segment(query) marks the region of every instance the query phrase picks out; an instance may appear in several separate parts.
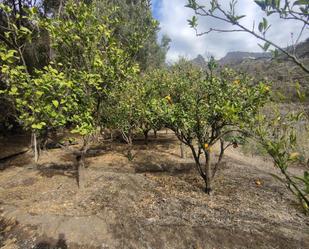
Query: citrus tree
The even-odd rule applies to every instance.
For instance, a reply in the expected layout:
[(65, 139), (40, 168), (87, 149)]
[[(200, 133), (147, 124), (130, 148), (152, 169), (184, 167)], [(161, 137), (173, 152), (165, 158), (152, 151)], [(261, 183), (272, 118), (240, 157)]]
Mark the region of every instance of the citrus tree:
[[(168, 81), (169, 89), (169, 95), (166, 96), (166, 123), (175, 133), (179, 140), (190, 148), (195, 161), (196, 169), (205, 182), (205, 192), (210, 194), (212, 187), (212, 180), (214, 176), (212, 170), (211, 161), (213, 160), (212, 150), (214, 145), (225, 136), (232, 133), (244, 133), (247, 123), (257, 114), (260, 107), (263, 106), (267, 98), (269, 90), (267, 86), (263, 83), (255, 84), (249, 78), (244, 75), (238, 75), (228, 70), (217, 76), (212, 72), (205, 72), (184, 61), (182, 61), (172, 68)], [(208, 65), (212, 69), (213, 65)]]
[(164, 79), (168, 70), (162, 69), (156, 69), (147, 72), (141, 76), (142, 89), (141, 100), (141, 106), (139, 116), (139, 128), (144, 135), (146, 145), (148, 142), (148, 134), (150, 130), (156, 131), (161, 129), (164, 125), (164, 118), (163, 113), (161, 108), (162, 104), (162, 97), (165, 97), (164, 92), (166, 92), (166, 89), (164, 89)]
[[(79, 166), (84, 164), (84, 159), (89, 146), (91, 135), (97, 128), (101, 121), (102, 110), (109, 88), (125, 80), (128, 76), (136, 73), (138, 67), (121, 47), (121, 43), (114, 38), (112, 24), (107, 16), (99, 16), (94, 4), (86, 4), (82, 2), (68, 1), (65, 6), (60, 16), (52, 19), (41, 19), (39, 15), (28, 16), (38, 29), (49, 33), (50, 41), (50, 60), (48, 66), (30, 73), (24, 64), (21, 55), (15, 50), (7, 50), (7, 45), (1, 41), (0, 56), (3, 64), (1, 70), (6, 85), (6, 89), (2, 93), (10, 97), (16, 105), (19, 114), (18, 118), (23, 127), (34, 134), (34, 140), (50, 129), (66, 128), (73, 133), (79, 134), (83, 139), (83, 144), (79, 151), (74, 151)], [(38, 159), (38, 150), (34, 149), (36, 160)], [(16, 30), (26, 28), (22, 26)], [(28, 28), (26, 33), (31, 32)], [(9, 7), (6, 11), (11, 11)]]
[(158, 69), (157, 70), (149, 71), (145, 73), (134, 75), (126, 80), (111, 88), (108, 97), (107, 102), (108, 104), (105, 109), (105, 113), (102, 117), (110, 129), (114, 129), (120, 131), (124, 140), (128, 146), (127, 155), (129, 160), (133, 160), (133, 156), (132, 152), (134, 136), (138, 133), (143, 133), (145, 138), (146, 145), (148, 141), (148, 134), (151, 129), (156, 130), (160, 129), (164, 124), (164, 112), (162, 111), (163, 95), (163, 76), (166, 75), (166, 70)]
[[(221, 1), (214, 0), (206, 1), (202, 4), (198, 1), (194, 0), (188, 0), (187, 7), (191, 8), (195, 14), (192, 19), (188, 20), (190, 26), (195, 29), (197, 35), (205, 35), (211, 32), (245, 32), (255, 37), (264, 43), (258, 45), (265, 51), (271, 51), (274, 56), (285, 56), (306, 73), (309, 73), (308, 65), (304, 64), (303, 60), (297, 50), (297, 46), (301, 40), (308, 27), (309, 3), (307, 0), (301, 1), (291, 1), (277, 0), (273, 1), (265, 0), (258, 0), (252, 1), (252, 4), (256, 4), (264, 14), (261, 20), (257, 20), (256, 26), (250, 27), (245, 26), (242, 20), (246, 17), (246, 13), (241, 13), (240, 8), (240, 3), (233, 0), (226, 5)], [(300, 123), (308, 122), (308, 117), (305, 110), (301, 112), (303, 114), (295, 116), (295, 111), (283, 114), (281, 109), (277, 107), (272, 116), (261, 113), (258, 120), (256, 121), (256, 125), (251, 128), (254, 135), (273, 160), (275, 165), (280, 171), (283, 178), (274, 175), (275, 178), (280, 180), (292, 193), (296, 195), (305, 211), (308, 213), (308, 187), (309, 185), (308, 170), (304, 167), (302, 176), (295, 176), (289, 172), (289, 167), (296, 163), (300, 165), (299, 159), (302, 158), (306, 162), (297, 143), (299, 139), (297, 132)], [(278, 19), (291, 21), (296, 24), (300, 24), (299, 30), (295, 30), (296, 37), (292, 33), (292, 44), (286, 48), (282, 47), (268, 36), (268, 32), (271, 28), (271, 22), (269, 17), (276, 15)], [(229, 28), (223, 29), (216, 27), (210, 27), (210, 29), (205, 31), (198, 31), (199, 23), (198, 17), (202, 18), (212, 18), (227, 24), (231, 24)], [(300, 100), (304, 99), (304, 93), (301, 92), (299, 86), (295, 87)], [(302, 122), (298, 119), (302, 116)]]
[(306, 165), (305, 156), (300, 152), (298, 144), (299, 143), (298, 134), (300, 128), (302, 130), (301, 123), (305, 121), (305, 117), (302, 112), (289, 112), (285, 114), (278, 112), (278, 109), (274, 108), (275, 115), (268, 115), (262, 114), (257, 117), (255, 124), (251, 129), (257, 140), (271, 157), (274, 162), (274, 166), (280, 170), (282, 177), (272, 174), (275, 178), (284, 184), (291, 193), (295, 195), (306, 213), (309, 211), (309, 174), (307, 170), (304, 170), (303, 175), (299, 176), (292, 172), (290, 169), (293, 165), (298, 164)]
[(133, 159), (132, 149), (133, 143), (133, 137), (139, 126), (139, 119), (142, 106), (141, 101), (141, 97), (143, 89), (141, 82), (136, 79), (139, 77), (134, 77), (122, 82), (116, 86), (111, 89), (108, 95), (108, 104), (104, 111), (105, 111), (104, 119), (107, 124), (108, 128), (119, 130), (124, 140), (128, 144), (127, 155), (128, 159), (131, 160)]

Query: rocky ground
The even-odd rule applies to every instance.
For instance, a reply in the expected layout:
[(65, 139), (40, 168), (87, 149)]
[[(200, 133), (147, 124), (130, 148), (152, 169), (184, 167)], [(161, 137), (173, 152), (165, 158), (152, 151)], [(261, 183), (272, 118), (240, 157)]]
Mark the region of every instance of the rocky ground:
[(118, 143), (104, 143), (94, 149), (95, 153), (87, 159), (88, 168), (83, 172), (85, 176), (82, 188), (78, 188), (73, 158), (71, 154), (59, 149), (55, 149), (44, 152), (39, 161), (39, 165), (35, 165), (32, 161), (30, 152), (5, 161), (0, 172), (0, 248), (34, 249), (83, 249), (116, 249), (120, 248), (153, 249), (176, 249), (276, 248), (309, 249), (309, 219), (302, 214), (292, 196), (268, 173), (277, 173), (271, 163), (257, 158), (243, 156), (236, 148), (228, 151), (214, 184), (214, 192), (210, 196), (203, 193), (203, 183), (195, 171), (193, 161), (188, 150), (186, 159), (180, 159), (179, 145), (174, 136), (163, 132), (147, 146), (138, 141), (135, 147), (135, 159), (130, 163), (124, 155), (125, 145)]

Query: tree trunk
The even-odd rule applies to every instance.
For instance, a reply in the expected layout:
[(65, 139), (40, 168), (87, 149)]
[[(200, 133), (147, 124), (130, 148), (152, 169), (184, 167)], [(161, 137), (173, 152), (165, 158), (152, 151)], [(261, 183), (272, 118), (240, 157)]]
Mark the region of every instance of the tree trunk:
[(128, 149), (127, 156), (129, 161), (132, 161), (133, 160), (132, 147), (132, 142), (131, 140), (128, 144)]
[(144, 141), (147, 146), (148, 144), (148, 135), (149, 131), (148, 130), (143, 132), (144, 134)]
[[(297, 185), (283, 168), (280, 168), (281, 173), (284, 175), (287, 181), (287, 186), (294, 195), (295, 195), (309, 207), (309, 200), (302, 191)], [(296, 191), (296, 193), (292, 190), (291, 186), (293, 186)]]
[(224, 145), (224, 140), (220, 140), (220, 152), (218, 160), (218, 162), (219, 164), (222, 160), (224, 153), (225, 150)]
[(184, 151), (184, 145), (181, 141), (180, 146), (180, 154), (181, 158), (185, 158)]
[(205, 182), (205, 192), (209, 195), (212, 190), (211, 184), (212, 182), (211, 166), (210, 153), (211, 152), (206, 151), (205, 154), (205, 160), (206, 158), (205, 167), (205, 171), (206, 175)]
[(100, 131), (99, 131), (102, 138), (104, 135), (104, 129), (102, 125), (100, 125)]
[(154, 138), (157, 138), (157, 130), (154, 130)]
[(58, 11), (57, 15), (58, 15), (59, 18), (60, 16), (62, 11), (63, 1), (64, 0), (60, 0)]
[(85, 187), (86, 179), (86, 169), (87, 167), (85, 162), (86, 158), (86, 155), (88, 150), (88, 146), (87, 145), (82, 149), (81, 149), (76, 157), (77, 163), (77, 183), (79, 188), (83, 188)]
[[(23, 12), (22, 1), (20, 0), (18, 0), (18, 5), (19, 13), (20, 17), (22, 17), (23, 16)], [(18, 21), (17, 25), (18, 27), (19, 28), (20, 28), (22, 23), (21, 24), (21, 20), (22, 18), (19, 18)]]
[[(208, 195), (211, 191), (211, 181), (210, 174), (209, 174), (211, 170), (210, 167), (209, 152), (205, 150), (204, 150), (206, 162), (205, 165), (205, 172), (204, 172), (201, 164), (200, 163), (200, 159), (201, 151), (200, 147), (197, 152), (192, 144), (189, 144), (189, 146), (192, 152), (193, 157), (194, 157), (196, 168), (198, 171), (198, 172), (203, 179), (205, 183), (205, 191)], [(208, 172), (208, 176), (207, 174)]]
[(133, 144), (132, 133), (130, 129), (127, 133), (126, 135), (126, 132), (122, 130), (121, 132), (122, 134), (123, 139), (124, 139), (128, 146), (127, 155), (128, 160), (131, 161), (133, 160), (132, 149)]
[(37, 138), (36, 133), (33, 133), (33, 141), (34, 157), (35, 163), (37, 163), (39, 158), (39, 153), (38, 149)]
[(89, 137), (85, 137), (87, 138), (84, 138), (84, 143), (82, 147), (76, 156), (77, 166), (76, 164), (77, 170), (77, 178), (76, 176), (78, 186), (79, 188), (83, 188), (85, 187), (86, 179), (86, 173), (85, 160), (86, 156), (89, 146)]
[(128, 151), (127, 156), (129, 161), (132, 161), (133, 160), (132, 147), (133, 147), (132, 134), (130, 130), (128, 133), (128, 142), (127, 140), (128, 144)]
[(81, 150), (78, 155), (76, 157), (76, 178), (77, 184), (79, 188), (84, 187), (84, 171), (85, 159), (85, 155)]
[(212, 178), (214, 178), (214, 176), (215, 176), (218, 169), (223, 158), (225, 149), (224, 146), (224, 140), (220, 139), (220, 152), (217, 163), (215, 165), (214, 169), (212, 173)]

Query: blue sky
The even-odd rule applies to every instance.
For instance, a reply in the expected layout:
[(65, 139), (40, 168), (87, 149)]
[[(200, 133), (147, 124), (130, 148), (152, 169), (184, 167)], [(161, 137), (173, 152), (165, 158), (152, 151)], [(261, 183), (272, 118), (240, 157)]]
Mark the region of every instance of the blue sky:
[[(213, 33), (200, 37), (196, 37), (195, 32), (187, 25), (187, 19), (191, 18), (193, 13), (190, 9), (184, 7), (188, 0), (152, 0), (153, 16), (160, 21), (160, 28), (159, 39), (162, 34), (166, 34), (172, 39), (171, 47), (167, 55), (168, 62), (175, 62), (181, 55), (190, 59), (195, 57), (200, 54), (206, 57), (213, 55), (217, 58), (223, 57), (227, 52), (234, 51), (239, 51), (262, 52), (258, 45), (259, 41), (249, 34), (243, 33)], [(281, 21), (275, 17), (271, 17), (272, 28), (268, 31), (268, 37), (282, 46), (286, 46), (292, 43), (291, 32), (296, 36), (301, 28), (302, 24), (289, 21)], [(241, 24), (251, 28), (254, 20), (258, 23), (263, 18), (263, 14), (253, 0), (238, 0), (239, 5), (238, 12), (246, 15)], [(207, 30), (211, 27), (227, 28), (226, 24), (211, 19), (199, 18), (199, 30), (203, 31)], [(218, 0), (223, 6), (228, 4), (229, 0)], [(309, 30), (307, 29), (302, 40), (309, 37)], [(198, 1), (205, 4), (207, 0)]]
[(160, 14), (161, 0), (152, 0), (152, 8), (153, 16), (158, 20), (160, 20)]

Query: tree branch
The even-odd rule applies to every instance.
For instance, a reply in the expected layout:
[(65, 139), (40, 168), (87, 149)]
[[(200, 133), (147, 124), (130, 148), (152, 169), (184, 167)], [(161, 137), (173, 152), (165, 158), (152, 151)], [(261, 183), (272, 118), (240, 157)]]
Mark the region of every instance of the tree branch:
[[(200, 6), (199, 5), (197, 9), (195, 9), (195, 14), (201, 16), (207, 17), (208, 16), (222, 21), (230, 24), (238, 26), (240, 29), (230, 30), (223, 30), (212, 28), (205, 32), (199, 33), (196, 31), (197, 35), (199, 36), (207, 34), (213, 31), (222, 32), (245, 32), (249, 33), (259, 39), (271, 45), (275, 48), (277, 49), (289, 58), (297, 65), (301, 68), (307, 73), (309, 73), (309, 67), (305, 66), (295, 55), (287, 51), (278, 45), (266, 38), (265, 35), (261, 35), (255, 32), (254, 29), (251, 30), (241, 24), (236, 20), (232, 20), (229, 14), (221, 8), (221, 7), (217, 2), (216, 4), (216, 8), (224, 17), (219, 16), (215, 15), (213, 11), (207, 11), (204, 7)], [(301, 20), (304, 21), (304, 29), (308, 22), (303, 19), (301, 19)], [(294, 15), (294, 19), (298, 18)]]

